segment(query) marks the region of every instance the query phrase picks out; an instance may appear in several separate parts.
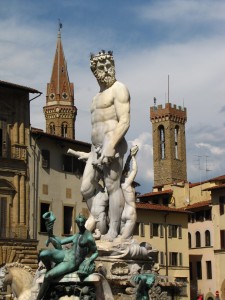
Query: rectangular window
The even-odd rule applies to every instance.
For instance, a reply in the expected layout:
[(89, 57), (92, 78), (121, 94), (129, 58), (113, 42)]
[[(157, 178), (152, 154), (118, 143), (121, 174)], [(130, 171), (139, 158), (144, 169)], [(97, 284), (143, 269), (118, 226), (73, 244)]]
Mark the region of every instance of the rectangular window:
[(7, 229), (7, 199), (6, 197), (2, 197), (1, 199), (0, 197), (0, 236), (1, 238), (5, 238), (6, 237)]
[(170, 265), (173, 266), (178, 266), (178, 253), (176, 252), (171, 252), (169, 253), (170, 261)]
[(48, 150), (44, 150), (43, 148), (42, 153), (42, 167), (48, 169), (50, 168), (50, 151)]
[(220, 196), (219, 199), (219, 205), (220, 215), (223, 215), (224, 214), (224, 210), (225, 198), (224, 196)]
[(177, 238), (177, 232), (178, 226), (176, 225), (169, 225), (168, 228), (169, 229), (169, 233), (168, 237), (171, 238)]
[(206, 261), (206, 267), (207, 275), (207, 279), (212, 279), (212, 266), (211, 261)]
[(197, 275), (197, 279), (200, 279), (198, 280), (202, 279), (202, 266), (201, 261), (197, 261), (196, 266)]
[(85, 166), (85, 162), (81, 160), (78, 160), (78, 158), (70, 155), (63, 155), (63, 170), (66, 172), (70, 172), (80, 176), (82, 176), (82, 175), (84, 171)]
[(152, 234), (154, 237), (158, 237), (159, 233), (158, 235), (159, 231), (159, 224), (153, 223), (152, 226)]
[(63, 209), (63, 233), (64, 235), (68, 235), (72, 234), (73, 230), (73, 207), (69, 206), (64, 206)]
[(140, 236), (143, 237), (145, 236), (145, 228), (144, 223), (140, 223)]
[(45, 233), (47, 232), (45, 224), (45, 221), (42, 216), (43, 216), (44, 213), (48, 212), (50, 208), (50, 204), (48, 203), (40, 203), (40, 232)]

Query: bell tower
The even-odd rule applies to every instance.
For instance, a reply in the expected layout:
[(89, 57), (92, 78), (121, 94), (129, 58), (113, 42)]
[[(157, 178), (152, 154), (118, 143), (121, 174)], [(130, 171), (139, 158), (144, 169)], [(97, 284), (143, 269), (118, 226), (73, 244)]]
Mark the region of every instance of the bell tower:
[(56, 51), (53, 64), (52, 73), (50, 81), (47, 85), (46, 102), (46, 106), (43, 108), (45, 116), (46, 122), (46, 132), (48, 133), (73, 139), (75, 139), (75, 120), (77, 112), (77, 109), (74, 105), (74, 85), (70, 82), (67, 69), (67, 65), (64, 54), (61, 38), (61, 30), (63, 24), (59, 23), (58, 37), (57, 40)]
[(171, 184), (174, 182), (185, 181), (187, 180), (186, 161), (186, 153), (185, 130), (185, 125), (187, 118), (186, 112), (186, 108), (182, 108), (167, 102), (164, 107), (161, 105), (150, 107), (150, 120), (152, 123), (153, 149), (154, 180), (154, 186), (157, 186), (167, 184)]

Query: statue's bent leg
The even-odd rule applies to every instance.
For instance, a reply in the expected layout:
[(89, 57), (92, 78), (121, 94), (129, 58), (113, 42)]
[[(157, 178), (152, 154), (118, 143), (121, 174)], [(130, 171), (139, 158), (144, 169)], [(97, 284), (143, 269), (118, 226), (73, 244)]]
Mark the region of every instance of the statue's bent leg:
[(112, 240), (116, 237), (118, 236), (120, 229), (121, 218), (124, 207), (124, 201), (125, 203), (124, 196), (122, 190), (120, 186), (120, 182), (122, 169), (122, 162), (120, 159), (116, 159), (109, 167), (108, 166), (104, 173), (105, 175), (105, 182), (107, 190), (109, 197), (109, 215), (110, 219), (109, 230), (104, 239)]
[(86, 201), (89, 209), (91, 212), (92, 200), (92, 199), (95, 193), (96, 187), (98, 180), (97, 172), (94, 168), (92, 164), (93, 161), (92, 156), (91, 154), (86, 164), (83, 176), (83, 178), (81, 186), (81, 193), (83, 197)]

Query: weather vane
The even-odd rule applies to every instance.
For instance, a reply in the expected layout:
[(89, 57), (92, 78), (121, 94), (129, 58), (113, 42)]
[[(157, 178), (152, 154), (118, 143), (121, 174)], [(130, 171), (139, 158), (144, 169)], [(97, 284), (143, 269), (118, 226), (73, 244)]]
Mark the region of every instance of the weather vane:
[(58, 19), (59, 24), (58, 22), (59, 30), (59, 32), (62, 27), (63, 26), (60, 19)]

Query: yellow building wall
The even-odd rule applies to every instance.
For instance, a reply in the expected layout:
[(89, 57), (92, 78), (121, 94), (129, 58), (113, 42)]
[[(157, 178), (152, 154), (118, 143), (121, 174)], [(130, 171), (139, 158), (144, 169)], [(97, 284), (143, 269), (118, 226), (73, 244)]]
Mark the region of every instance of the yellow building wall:
[[(189, 289), (190, 291), (189, 282), (189, 267), (188, 244), (188, 215), (184, 213), (176, 213), (170, 212), (156, 211), (144, 209), (137, 209), (137, 223), (144, 223), (144, 236), (141, 236), (141, 225), (139, 225), (139, 233), (135, 230), (134, 240), (135, 238), (139, 243), (144, 242), (148, 242), (152, 247), (152, 248), (164, 253), (164, 265), (160, 264), (160, 269), (159, 274), (163, 276), (168, 276), (169, 281), (174, 282), (176, 278), (187, 278), (187, 296), (183, 296), (179, 299), (190, 299)], [(163, 237), (150, 237), (150, 223), (163, 224)], [(182, 266), (171, 266), (170, 261), (169, 252), (182, 253)], [(169, 237), (169, 232), (168, 225), (181, 225), (182, 231), (182, 238), (178, 238), (178, 231), (177, 234), (177, 238), (173, 238)], [(167, 254), (168, 265), (166, 267), (166, 252)], [(160, 262), (160, 253), (159, 255), (159, 264)]]

